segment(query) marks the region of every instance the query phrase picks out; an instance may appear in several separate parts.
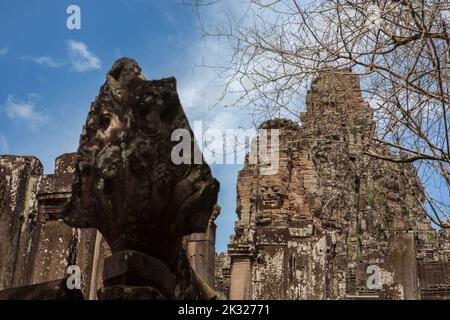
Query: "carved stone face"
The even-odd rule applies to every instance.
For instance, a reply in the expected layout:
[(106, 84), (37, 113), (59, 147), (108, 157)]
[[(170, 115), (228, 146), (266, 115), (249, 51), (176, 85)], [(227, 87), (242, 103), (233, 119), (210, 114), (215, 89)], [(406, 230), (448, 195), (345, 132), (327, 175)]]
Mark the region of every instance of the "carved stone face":
[[(175, 165), (171, 159), (172, 146), (171, 135), (175, 129), (187, 129), (192, 133), (177, 96), (175, 78), (156, 81), (147, 81), (140, 75), (140, 69), (133, 60), (122, 59), (115, 63), (90, 112), (80, 140), (72, 199), (66, 210), (66, 222), (75, 227), (95, 227), (102, 233), (108, 242), (113, 253), (122, 250), (136, 250), (167, 262), (169, 266), (174, 265), (182, 237), (187, 234), (205, 231), (217, 200), (218, 183), (212, 176), (208, 165)], [(195, 148), (195, 140), (191, 141)]]
[(277, 181), (269, 181), (262, 185), (257, 189), (258, 209), (261, 210), (280, 209), (283, 207), (284, 201), (288, 196), (286, 189), (281, 182)]

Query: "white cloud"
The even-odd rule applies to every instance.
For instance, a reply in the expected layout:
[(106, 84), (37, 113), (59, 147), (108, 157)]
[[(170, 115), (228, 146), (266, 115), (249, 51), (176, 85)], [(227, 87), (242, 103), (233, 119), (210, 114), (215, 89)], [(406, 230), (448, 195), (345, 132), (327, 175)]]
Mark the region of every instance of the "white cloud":
[[(225, 105), (231, 107), (226, 111), (232, 114), (231, 119), (227, 119), (228, 123), (234, 122), (234, 126), (241, 126), (245, 128), (258, 126), (263, 121), (270, 117), (293, 117), (297, 120), (297, 114), (292, 114), (282, 108), (277, 110), (276, 105), (268, 99), (262, 101), (257, 99), (261, 97), (255, 87), (252, 76), (258, 73), (272, 73), (272, 77), (278, 73), (268, 62), (270, 57), (255, 59), (245, 58), (241, 61), (237, 61), (240, 56), (237, 50), (245, 51), (245, 41), (238, 44), (234, 37), (220, 36), (230, 34), (239, 34), (239, 28), (255, 28), (255, 17), (272, 22), (278, 18), (279, 14), (276, 10), (262, 10), (254, 3), (261, 3), (245, 0), (236, 0), (234, 1), (220, 1), (208, 6), (199, 6), (199, 15), (203, 28), (208, 34), (217, 36), (206, 36), (193, 42), (188, 46), (190, 52), (188, 64), (193, 62), (206, 67), (195, 67), (194, 69), (179, 76), (179, 91), (182, 102), (188, 114), (195, 115), (209, 111), (207, 107), (218, 106), (210, 112), (219, 114)], [(292, 102), (291, 95), (281, 97), (284, 106)], [(272, 85), (267, 85), (267, 91), (273, 90)], [(245, 67), (240, 68), (239, 63), (243, 63)], [(268, 102), (266, 106), (259, 102)], [(286, 5), (284, 1), (279, 5)], [(261, 61), (268, 63), (263, 65)], [(304, 92), (298, 92), (299, 96)], [(220, 116), (215, 117), (220, 120)], [(224, 94), (225, 85), (227, 86)]]
[[(235, 108), (224, 109), (225, 106), (231, 106), (238, 98), (237, 94), (227, 92), (224, 96), (225, 82), (220, 76), (220, 67), (227, 63), (233, 52), (229, 44), (216, 37), (199, 37), (188, 45), (189, 51), (186, 60), (181, 62), (183, 66), (196, 65), (178, 75), (178, 91), (182, 105), (186, 110), (190, 120), (202, 120), (205, 126), (222, 130), (242, 127), (247, 128), (253, 126), (248, 111)], [(223, 25), (227, 20), (227, 16), (241, 16), (249, 4), (243, 1), (231, 1), (205, 7), (201, 14), (202, 20), (207, 21), (211, 27)], [(230, 89), (238, 92), (238, 87), (234, 82)]]
[(26, 101), (17, 99), (13, 95), (9, 95), (3, 107), (2, 108), (8, 118), (12, 120), (19, 121), (23, 121), (27, 122), (32, 130), (37, 128), (37, 126), (44, 124), (49, 118), (49, 116), (40, 111), (37, 104), (40, 99), (40, 96), (36, 94), (29, 94)]
[(68, 55), (72, 70), (78, 72), (84, 72), (92, 70), (101, 69), (101, 61), (96, 55), (89, 51), (88, 47), (84, 43), (73, 40), (70, 40), (67, 42), (68, 46)]
[[(22, 57), (22, 60), (26, 60), (40, 65), (49, 67), (54, 68), (59, 68), (69, 66), (72, 71), (79, 72), (81, 73), (93, 70), (97, 70), (101, 68), (101, 60), (93, 53), (88, 49), (87, 45), (82, 42), (77, 41), (73, 40), (67, 40), (67, 57), (64, 62), (64, 60), (56, 59), (48, 55), (39, 56), (27, 55)], [(0, 53), (1, 56), (1, 50)]]
[(23, 57), (24, 60), (28, 60), (38, 64), (41, 65), (47, 66), (53, 68), (57, 68), (61, 67), (65, 65), (65, 63), (56, 61), (56, 60), (51, 57), (47, 55), (39, 57), (36, 57), (28, 55)]
[(1, 47), (0, 50), (0, 56), (4, 56), (5, 55), (9, 52), (9, 48), (7, 47)]

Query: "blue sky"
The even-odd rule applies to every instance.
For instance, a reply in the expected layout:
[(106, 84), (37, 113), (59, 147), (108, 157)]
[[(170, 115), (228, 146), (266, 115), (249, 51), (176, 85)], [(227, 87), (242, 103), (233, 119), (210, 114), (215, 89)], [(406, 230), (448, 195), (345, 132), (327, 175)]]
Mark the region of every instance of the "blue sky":
[[(224, 52), (219, 44), (206, 42), (202, 39), (196, 18), (191, 8), (187, 6), (180, 6), (178, 0), (118, 0), (114, 1), (98, 0), (73, 1), (55, 0), (28, 0), (24, 1), (0, 1), (0, 67), (2, 71), (0, 81), (0, 154), (33, 155), (41, 159), (47, 173), (53, 172), (54, 160), (60, 154), (76, 151), (80, 133), (90, 106), (105, 80), (105, 74), (116, 59), (122, 56), (132, 57), (140, 63), (146, 78), (155, 79), (171, 76), (177, 77), (180, 97), (191, 122), (199, 120), (229, 128), (240, 126), (249, 127), (246, 116), (220, 108), (211, 108), (220, 94), (222, 89), (211, 85), (215, 72), (195, 66), (200, 64), (217, 61)], [(217, 251), (224, 251), (235, 222), (236, 177), (241, 165), (214, 165), (212, 171), (221, 183), (220, 203), (223, 212), (218, 220)], [(81, 8), (81, 30), (70, 30), (66, 29), (67, 7), (74, 4)]]

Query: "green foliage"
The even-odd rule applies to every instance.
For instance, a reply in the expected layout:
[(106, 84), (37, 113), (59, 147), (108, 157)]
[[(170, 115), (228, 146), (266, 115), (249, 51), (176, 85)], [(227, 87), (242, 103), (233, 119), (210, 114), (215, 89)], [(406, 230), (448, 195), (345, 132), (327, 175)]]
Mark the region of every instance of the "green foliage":
[[(367, 181), (365, 184), (364, 196), (364, 200), (363, 200), (366, 205), (372, 207), (383, 208), (385, 205), (385, 196), (381, 191), (371, 187)], [(360, 198), (359, 189), (359, 185), (355, 182), (352, 189), (352, 195), (353, 203), (357, 206), (359, 206), (361, 200)]]
[(383, 193), (379, 193), (376, 198), (376, 201), (379, 208), (381, 208), (385, 206), (385, 198)]
[(263, 250), (259, 250), (257, 254), (256, 259), (255, 259), (258, 264), (263, 264), (265, 261), (266, 252)]
[(367, 206), (380, 208), (384, 207), (385, 203), (385, 197), (383, 193), (375, 188), (372, 188), (367, 182), (365, 185), (365, 202)]
[(355, 205), (358, 205), (359, 203), (359, 196), (354, 188), (352, 191), (352, 198)]
[(375, 200), (374, 190), (370, 187), (368, 183), (366, 183), (365, 186), (365, 201), (368, 206), (374, 206)]

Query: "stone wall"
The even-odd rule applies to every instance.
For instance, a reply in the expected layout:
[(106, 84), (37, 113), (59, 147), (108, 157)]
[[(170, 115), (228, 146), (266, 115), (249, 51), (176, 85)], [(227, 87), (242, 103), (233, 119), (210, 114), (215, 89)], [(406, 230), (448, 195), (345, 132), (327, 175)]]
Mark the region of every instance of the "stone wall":
[(101, 276), (103, 260), (108, 254), (109, 250), (101, 235), (95, 229), (87, 229), (83, 230), (70, 227), (63, 222), (63, 208), (71, 195), (71, 187), (73, 178), (75, 154), (65, 154), (56, 159), (54, 174), (43, 175), (43, 167), (39, 160), (33, 157), (0, 156), (0, 290), (49, 282), (62, 279), (67, 276), (66, 272), (68, 265), (76, 265), (80, 267), (82, 282), (82, 290), (85, 298), (96, 299), (96, 288), (101, 285)]
[(215, 290), (223, 295), (223, 297), (227, 298), (229, 297), (230, 283), (230, 260), (229, 256), (225, 251), (220, 253), (216, 253), (215, 260), (215, 265), (214, 288)]
[(24, 273), (25, 265), (24, 261), (27, 253), (27, 240), (29, 239), (31, 231), (31, 225), (36, 218), (37, 214), (36, 205), (35, 207), (38, 181), (43, 171), (42, 165), (38, 159), (31, 157), (2, 156), (0, 159), (0, 290), (12, 287), (21, 283)]

